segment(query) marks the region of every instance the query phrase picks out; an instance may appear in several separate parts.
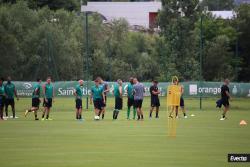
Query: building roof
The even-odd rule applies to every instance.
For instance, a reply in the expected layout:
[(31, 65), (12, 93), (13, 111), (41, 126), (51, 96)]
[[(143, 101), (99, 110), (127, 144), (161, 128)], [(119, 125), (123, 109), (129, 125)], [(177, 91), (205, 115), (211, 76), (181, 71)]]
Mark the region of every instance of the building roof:
[(161, 8), (161, 2), (154, 2), (150, 1), (152, 2), (88, 2), (86, 6), (81, 6), (81, 11), (84, 12), (89, 11), (96, 12), (102, 15), (110, 21), (114, 19), (123, 18), (127, 20), (130, 25), (135, 25), (142, 26), (148, 28), (149, 26), (149, 12), (153, 12), (157, 13)]
[(249, 3), (250, 5), (250, 0), (236, 0), (234, 1), (236, 5), (239, 5), (243, 3)]
[(234, 11), (209, 11), (217, 18), (228, 19), (232, 19), (233, 18), (235, 14)]
[[(115, 19), (123, 18), (126, 19), (131, 26), (137, 26), (142, 27), (149, 28), (149, 14), (152, 13), (158, 13), (158, 11), (162, 9), (162, 3), (158, 1), (151, 1), (147, 2), (88, 2), (87, 5), (82, 5), (81, 7), (81, 11), (84, 12), (96, 12), (102, 15), (104, 19), (104, 20), (111, 21)], [(234, 15), (234, 11), (210, 11), (216, 18), (229, 19), (233, 19)]]

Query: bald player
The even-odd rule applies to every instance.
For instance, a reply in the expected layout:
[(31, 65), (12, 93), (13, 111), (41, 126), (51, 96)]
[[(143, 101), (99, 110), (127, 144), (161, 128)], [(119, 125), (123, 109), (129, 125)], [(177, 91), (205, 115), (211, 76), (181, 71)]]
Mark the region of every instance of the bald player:
[(222, 104), (224, 107), (223, 113), (221, 118), (219, 119), (222, 121), (226, 119), (226, 114), (229, 110), (229, 105), (230, 107), (229, 101), (231, 98), (229, 88), (228, 86), (230, 81), (227, 79), (225, 79), (224, 82), (223, 86), (221, 88), (221, 96)]

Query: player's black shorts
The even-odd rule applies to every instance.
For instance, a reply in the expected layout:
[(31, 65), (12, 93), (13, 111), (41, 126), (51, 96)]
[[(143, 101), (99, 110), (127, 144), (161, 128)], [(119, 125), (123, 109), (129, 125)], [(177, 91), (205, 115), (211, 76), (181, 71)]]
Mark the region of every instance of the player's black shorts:
[(129, 107), (134, 106), (134, 99), (132, 98), (128, 98), (127, 103), (128, 108)]
[(6, 97), (5, 102), (6, 107), (10, 105), (12, 106), (16, 105), (15, 104), (14, 98), (9, 99), (7, 98)]
[(229, 99), (227, 98), (222, 98), (221, 101), (222, 99), (222, 103), (224, 107), (228, 107), (230, 104), (229, 103)]
[(123, 107), (123, 99), (119, 97), (116, 97), (115, 100), (115, 109), (121, 110)]
[(44, 107), (51, 108), (52, 106), (52, 98), (47, 98), (47, 103), (44, 98), (43, 105)]
[(151, 97), (151, 107), (159, 107), (160, 106), (160, 102), (158, 97)]
[(76, 99), (75, 101), (76, 105), (76, 109), (81, 109), (82, 107), (82, 99)]
[(106, 95), (105, 98), (105, 103), (103, 102), (103, 98), (102, 101), (101, 107), (102, 105), (102, 107), (106, 107), (107, 97)]
[(134, 104), (135, 108), (141, 108), (142, 106), (142, 104), (143, 100), (134, 100)]
[(180, 107), (184, 107), (185, 106), (183, 97), (181, 97), (180, 100)]
[(32, 98), (32, 107), (40, 108), (39, 107), (40, 103), (40, 99), (38, 98)]
[(94, 100), (94, 107), (97, 109), (101, 110), (103, 107), (103, 100), (101, 99), (98, 99)]

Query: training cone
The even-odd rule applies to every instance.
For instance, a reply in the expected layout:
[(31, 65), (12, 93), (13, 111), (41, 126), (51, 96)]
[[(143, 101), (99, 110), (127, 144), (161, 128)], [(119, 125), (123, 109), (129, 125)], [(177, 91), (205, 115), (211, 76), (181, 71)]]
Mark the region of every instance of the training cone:
[(239, 125), (243, 126), (248, 124), (247, 123), (245, 120), (241, 120), (239, 124)]

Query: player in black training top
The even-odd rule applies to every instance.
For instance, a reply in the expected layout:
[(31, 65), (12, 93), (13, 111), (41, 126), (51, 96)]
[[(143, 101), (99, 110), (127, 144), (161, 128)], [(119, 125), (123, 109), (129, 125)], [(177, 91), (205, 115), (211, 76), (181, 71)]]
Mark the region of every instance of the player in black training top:
[(150, 113), (149, 117), (152, 118), (152, 113), (154, 109), (155, 107), (156, 109), (156, 118), (159, 118), (159, 111), (160, 103), (158, 95), (160, 94), (160, 91), (158, 89), (158, 81), (155, 81), (154, 79), (153, 84), (150, 88), (151, 100), (151, 106)]
[(226, 118), (225, 116), (229, 109), (229, 99), (231, 99), (230, 93), (228, 85), (229, 85), (229, 80), (227, 79), (225, 79), (223, 86), (221, 88), (221, 100), (222, 104), (224, 107), (223, 113), (221, 119), (219, 120), (225, 120)]

